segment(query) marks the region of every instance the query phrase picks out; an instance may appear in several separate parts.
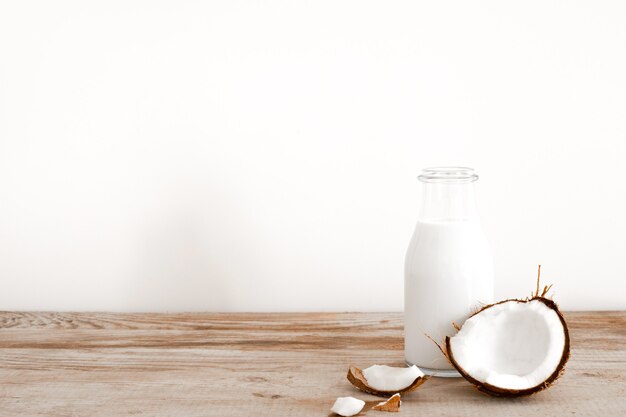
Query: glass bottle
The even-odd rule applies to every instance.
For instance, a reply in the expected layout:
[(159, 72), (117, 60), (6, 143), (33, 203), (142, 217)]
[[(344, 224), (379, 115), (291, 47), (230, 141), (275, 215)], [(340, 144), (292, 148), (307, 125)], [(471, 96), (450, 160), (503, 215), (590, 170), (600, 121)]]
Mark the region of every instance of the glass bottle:
[(422, 184), (422, 200), (416, 227), (405, 257), (405, 290), (404, 294), (405, 358), (409, 365), (415, 364), (426, 373), (441, 376), (459, 376), (447, 361), (429, 336), (440, 344), (447, 335), (452, 335), (456, 332), (452, 323), (462, 324), (471, 312), (482, 305), (493, 301), (493, 270), (491, 252), (479, 220), (476, 207), (473, 184), (478, 178), (473, 169), (462, 167), (425, 168), (418, 178)]

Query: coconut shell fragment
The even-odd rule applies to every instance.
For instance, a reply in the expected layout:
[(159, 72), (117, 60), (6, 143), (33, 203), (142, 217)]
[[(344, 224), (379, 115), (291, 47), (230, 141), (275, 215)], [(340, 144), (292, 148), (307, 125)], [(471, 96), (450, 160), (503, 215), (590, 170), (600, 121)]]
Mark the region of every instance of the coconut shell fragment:
[(399, 393), (397, 393), (385, 401), (377, 404), (372, 407), (372, 409), (380, 411), (393, 412), (399, 412), (401, 403), (401, 397)]
[(389, 397), (398, 394), (404, 394), (415, 390), (431, 377), (428, 376), (419, 376), (408, 385), (402, 389), (390, 391), (380, 390), (372, 387), (368, 382), (364, 375), (362, 370), (357, 367), (352, 365), (349, 368), (347, 375), (347, 379), (357, 388), (362, 391), (381, 397)]

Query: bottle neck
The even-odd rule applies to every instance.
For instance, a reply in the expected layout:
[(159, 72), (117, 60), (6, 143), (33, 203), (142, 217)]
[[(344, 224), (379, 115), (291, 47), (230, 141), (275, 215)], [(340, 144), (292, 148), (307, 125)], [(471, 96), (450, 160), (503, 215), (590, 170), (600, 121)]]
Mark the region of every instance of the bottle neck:
[(460, 221), (474, 221), (478, 220), (473, 182), (438, 182), (422, 182), (422, 201), (419, 216), (419, 220), (424, 221), (435, 221), (439, 222)]

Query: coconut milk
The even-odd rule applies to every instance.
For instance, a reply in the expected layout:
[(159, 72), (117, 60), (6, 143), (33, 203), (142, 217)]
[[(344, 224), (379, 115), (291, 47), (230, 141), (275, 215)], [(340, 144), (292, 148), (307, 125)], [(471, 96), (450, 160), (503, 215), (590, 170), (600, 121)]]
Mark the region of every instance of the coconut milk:
[(452, 368), (433, 342), (426, 335), (441, 343), (445, 336), (455, 334), (453, 323), (461, 324), (473, 310), (482, 304), (491, 302), (493, 297), (493, 278), (491, 253), (478, 219), (461, 219), (431, 219), (418, 221), (415, 231), (407, 252), (405, 262), (405, 355), (406, 361), (432, 373), (442, 375)]

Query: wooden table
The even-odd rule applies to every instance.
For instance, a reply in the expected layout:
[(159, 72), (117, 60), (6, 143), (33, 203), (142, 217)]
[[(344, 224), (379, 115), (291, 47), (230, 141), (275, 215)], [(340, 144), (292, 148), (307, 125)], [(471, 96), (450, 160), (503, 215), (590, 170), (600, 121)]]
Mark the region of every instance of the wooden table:
[[(377, 399), (352, 388), (345, 377), (349, 363), (364, 367), (377, 363), (403, 365), (402, 317), (399, 313), (291, 314), (131, 314), (89, 313), (20, 313), (0, 312), (0, 416), (59, 416), (327, 416), (336, 397), (350, 395), (369, 401)], [(462, 379), (434, 379), (404, 398), (399, 416), (626, 416), (626, 312), (567, 313), (572, 339), (572, 355), (565, 374), (551, 389), (529, 398), (511, 400), (486, 397)], [(364, 415), (385, 417), (390, 414), (369, 410)]]

